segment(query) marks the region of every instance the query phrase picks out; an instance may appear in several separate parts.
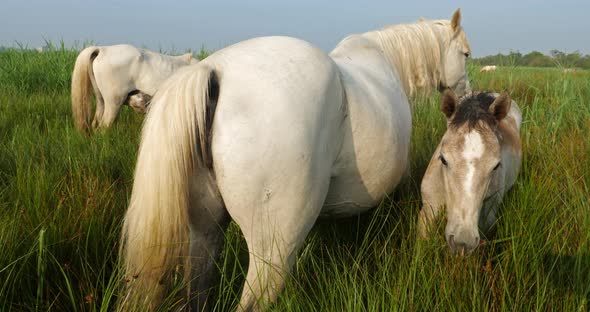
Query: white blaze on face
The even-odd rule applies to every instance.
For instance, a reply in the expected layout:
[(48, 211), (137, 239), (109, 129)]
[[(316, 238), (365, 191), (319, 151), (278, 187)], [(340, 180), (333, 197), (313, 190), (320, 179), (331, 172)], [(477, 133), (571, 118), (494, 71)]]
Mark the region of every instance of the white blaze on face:
[(472, 196), (471, 190), (473, 182), (473, 178), (475, 173), (475, 161), (482, 157), (484, 155), (485, 147), (481, 135), (475, 131), (471, 131), (464, 135), (464, 149), (462, 155), (467, 165), (467, 170), (466, 177), (464, 183), (464, 189), (467, 196)]

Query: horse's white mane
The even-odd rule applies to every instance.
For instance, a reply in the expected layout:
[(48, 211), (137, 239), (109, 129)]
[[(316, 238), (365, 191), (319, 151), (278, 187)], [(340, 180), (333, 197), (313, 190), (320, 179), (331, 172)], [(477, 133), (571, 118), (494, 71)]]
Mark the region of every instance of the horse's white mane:
[(449, 20), (421, 20), (415, 23), (389, 26), (382, 29), (366, 33), (362, 36), (370, 38), (380, 46), (386, 58), (397, 70), (403, 85), (406, 94), (410, 95), (421, 89), (429, 90), (438, 87), (444, 72), (443, 63), (444, 53), (447, 49), (453, 35)]

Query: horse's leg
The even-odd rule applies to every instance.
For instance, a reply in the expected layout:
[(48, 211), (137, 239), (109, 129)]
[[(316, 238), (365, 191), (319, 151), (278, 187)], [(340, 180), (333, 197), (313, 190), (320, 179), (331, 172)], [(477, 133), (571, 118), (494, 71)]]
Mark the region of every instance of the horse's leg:
[(97, 94), (96, 99), (96, 109), (94, 118), (92, 122), (92, 126), (94, 129), (98, 127), (102, 118), (104, 111), (104, 100), (102, 96), (102, 94)]
[(191, 207), (189, 212), (190, 224), (190, 245), (191, 267), (189, 296), (190, 300), (190, 305), (193, 311), (206, 311), (211, 309), (214, 303), (211, 291), (218, 283), (219, 274), (217, 266), (220, 254), (224, 243), (225, 231), (229, 223), (230, 219), (213, 181), (206, 172), (198, 178), (194, 179), (191, 188)]
[(94, 79), (91, 81), (96, 93), (96, 110), (93, 122), (93, 128), (109, 128), (115, 120), (121, 108), (127, 97), (128, 92), (132, 90), (129, 85), (129, 80), (127, 76), (121, 73), (114, 72), (110, 64), (97, 59), (93, 65)]
[(104, 111), (102, 117), (99, 121), (97, 126), (100, 128), (109, 128), (116, 119), (121, 108), (126, 98), (127, 93), (121, 94), (114, 92), (103, 92), (104, 102)]
[[(280, 231), (273, 231), (268, 228), (248, 228), (242, 231), (246, 237), (249, 253), (249, 264), (246, 278), (241, 297), (238, 311), (250, 311), (265, 310), (268, 305), (276, 301), (278, 293), (282, 291), (293, 264), (296, 250), (300, 247), (302, 240), (306, 235), (308, 231), (296, 233), (283, 233), (279, 234)], [(297, 216), (292, 215), (283, 222), (288, 222)], [(312, 224), (316, 220), (307, 220)]]
[[(248, 245), (250, 253), (248, 270), (240, 301), (240, 305), (237, 311), (254, 311), (265, 310), (268, 305), (275, 302), (279, 293), (284, 287), (285, 281), (289, 274), (293, 263), (296, 249), (300, 244), (291, 244), (290, 248), (285, 248), (288, 246), (287, 242), (283, 242), (279, 243), (278, 239), (272, 239), (268, 237), (276, 246), (263, 242), (264, 239), (255, 240), (251, 239)], [(258, 254), (264, 249), (269, 249), (266, 254)]]
[(313, 179), (305, 180), (300, 184), (292, 180), (280, 185), (264, 188), (261, 195), (264, 199), (259, 207), (243, 207), (240, 212), (230, 211), (234, 220), (238, 223), (247, 243), (249, 252), (249, 266), (238, 309), (242, 311), (263, 310), (270, 304), (276, 302), (277, 296), (285, 286), (285, 280), (289, 276), (294, 260), (296, 252), (303, 242), (317, 218), (326, 195), (329, 183), (329, 172), (321, 176), (317, 175)]

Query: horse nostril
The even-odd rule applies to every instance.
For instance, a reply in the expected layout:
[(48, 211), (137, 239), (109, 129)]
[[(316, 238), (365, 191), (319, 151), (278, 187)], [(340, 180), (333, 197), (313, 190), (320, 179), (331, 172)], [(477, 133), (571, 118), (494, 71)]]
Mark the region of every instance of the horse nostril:
[(454, 235), (450, 235), (449, 238), (449, 245), (453, 252), (456, 252), (456, 245), (454, 239)]

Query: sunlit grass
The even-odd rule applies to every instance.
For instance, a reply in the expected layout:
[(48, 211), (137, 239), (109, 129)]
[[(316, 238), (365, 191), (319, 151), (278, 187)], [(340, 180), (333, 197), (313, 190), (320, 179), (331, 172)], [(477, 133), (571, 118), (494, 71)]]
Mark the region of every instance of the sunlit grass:
[[(473, 88), (498, 91), (507, 90), (519, 104), (524, 115), (522, 134), (524, 151), (523, 166), (517, 183), (507, 196), (502, 207), (496, 238), (469, 258), (456, 258), (449, 253), (442, 233), (428, 241), (416, 241), (415, 224), (420, 205), (419, 184), (430, 157), (444, 130), (444, 119), (438, 108), (437, 94), (414, 99), (414, 127), (412, 143), (412, 176), (376, 209), (357, 218), (318, 221), (298, 255), (292, 276), (274, 309), (279, 311), (486, 310), (549, 310), (584, 311), (589, 309), (590, 290), (590, 73), (585, 71), (566, 74), (557, 69), (516, 68), (502, 67), (497, 72), (481, 74), (471, 67)], [(0, 54), (0, 310), (38, 310), (79, 311), (112, 310), (120, 292), (121, 278), (117, 255), (121, 222), (129, 199), (142, 117), (125, 108), (114, 128), (89, 138), (74, 131), (70, 116), (69, 81), (76, 51), (58, 50), (48, 53), (7, 51)], [(237, 306), (247, 255), (238, 227), (232, 224), (227, 234), (226, 248), (220, 266), (224, 269), (215, 310), (224, 311)]]

